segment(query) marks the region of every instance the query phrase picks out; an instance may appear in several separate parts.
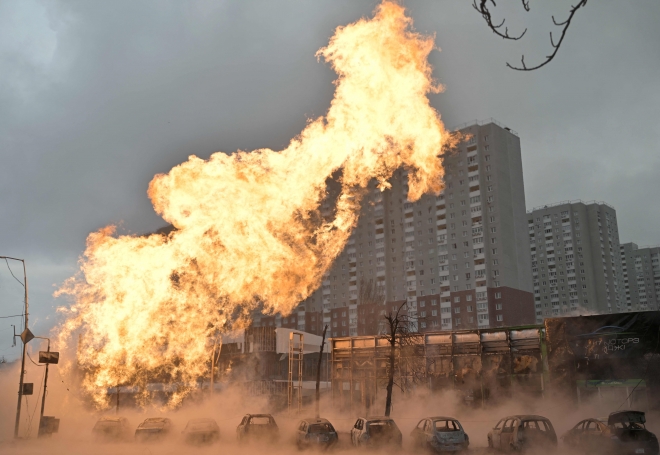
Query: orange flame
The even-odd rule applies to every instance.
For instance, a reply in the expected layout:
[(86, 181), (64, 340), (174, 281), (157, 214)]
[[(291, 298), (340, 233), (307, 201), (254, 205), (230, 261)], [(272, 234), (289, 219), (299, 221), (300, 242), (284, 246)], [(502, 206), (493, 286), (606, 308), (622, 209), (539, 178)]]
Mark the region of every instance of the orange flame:
[[(335, 95), (326, 116), (312, 121), (285, 149), (213, 154), (208, 161), (193, 156), (166, 174), (155, 176), (147, 191), (157, 212), (177, 229), (167, 236), (115, 236), (111, 226), (89, 235), (81, 266), (81, 274), (68, 280), (55, 295), (70, 294), (76, 299), (70, 309), (62, 309), (69, 316), (61, 328), (61, 340), (70, 339), (73, 331), (82, 331), (78, 346), (78, 365), (85, 370), (84, 387), (102, 408), (106, 404), (102, 389), (125, 383), (142, 384), (155, 374), (163, 380), (183, 384), (169, 404), (177, 405), (195, 379), (205, 373), (209, 356), (208, 338), (248, 320), (249, 313), (262, 303), (266, 310), (289, 313), (316, 289), (335, 258), (341, 253), (357, 221), (362, 191), (373, 178), (384, 191), (394, 170), (402, 166), (409, 170), (410, 200), (416, 200), (424, 193), (441, 191), (443, 171), (438, 155), (447, 136), (438, 114), (430, 105), (426, 94), (441, 90), (433, 82), (427, 58), (434, 47), (432, 38), (416, 34), (402, 6), (387, 0), (375, 9), (375, 16), (337, 29), (328, 46), (317, 52), (338, 72)], [(341, 169), (341, 192), (336, 202), (334, 220), (323, 220), (318, 210), (325, 196), (326, 179)]]

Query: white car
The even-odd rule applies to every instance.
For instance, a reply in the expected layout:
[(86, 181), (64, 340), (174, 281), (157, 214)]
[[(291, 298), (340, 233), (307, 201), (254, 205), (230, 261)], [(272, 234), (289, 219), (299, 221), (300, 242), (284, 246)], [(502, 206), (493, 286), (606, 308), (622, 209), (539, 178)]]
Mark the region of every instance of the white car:
[(469, 445), (469, 438), (459, 421), (450, 417), (429, 417), (421, 420), (416, 427), (411, 433), (411, 437), (415, 446), (424, 449), (430, 450), (436, 452), (448, 452), (459, 451), (467, 449)]
[(358, 418), (351, 431), (351, 441), (354, 447), (380, 447), (385, 446), (402, 447), (402, 434), (395, 422), (389, 417), (376, 416), (374, 417)]

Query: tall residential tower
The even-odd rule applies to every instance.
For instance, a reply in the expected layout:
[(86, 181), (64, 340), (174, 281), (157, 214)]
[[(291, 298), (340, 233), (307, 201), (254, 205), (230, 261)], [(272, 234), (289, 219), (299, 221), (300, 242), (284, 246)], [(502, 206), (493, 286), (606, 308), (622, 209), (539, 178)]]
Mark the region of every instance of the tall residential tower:
[(660, 246), (639, 248), (635, 243), (627, 243), (620, 246), (621, 258), (623, 265), (623, 277), (626, 306), (626, 311), (660, 310)]
[[(520, 144), (518, 134), (492, 120), (462, 126), (459, 130), (468, 138), (444, 159), (446, 188), (440, 195), (425, 195), (416, 202), (408, 201), (407, 173), (399, 169), (391, 180), (392, 188), (382, 192), (373, 185), (365, 198), (358, 225), (345, 249), (337, 259), (318, 290), (299, 306), (299, 311), (289, 316), (256, 317), (255, 325), (278, 325), (319, 333), (325, 323), (330, 326), (330, 336), (348, 336), (374, 334), (378, 329), (375, 320), (382, 320), (382, 314), (405, 303), (406, 312), (417, 320), (419, 331), (482, 328), (535, 323), (535, 315)], [(384, 305), (364, 305), (360, 297), (360, 287), (370, 284), (383, 296)]]
[(567, 315), (608, 313), (624, 311), (623, 290), (623, 270), (619, 248), (619, 238), (616, 213), (613, 207), (601, 202), (568, 201), (535, 208), (528, 213), (528, 222), (537, 322), (542, 322), (545, 317)]

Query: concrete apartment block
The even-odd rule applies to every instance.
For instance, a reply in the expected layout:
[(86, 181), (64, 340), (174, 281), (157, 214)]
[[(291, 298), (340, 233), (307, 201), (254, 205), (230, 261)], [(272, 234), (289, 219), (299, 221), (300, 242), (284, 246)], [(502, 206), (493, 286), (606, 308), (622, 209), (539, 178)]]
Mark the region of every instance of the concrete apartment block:
[(623, 280), (625, 296), (625, 311), (637, 311), (656, 310), (660, 309), (660, 246), (650, 247), (639, 247), (633, 242), (620, 245), (621, 259), (623, 267)]
[[(300, 305), (296, 323), (312, 321), (302, 313), (322, 314), (322, 322), (305, 328), (308, 332), (319, 333), (324, 323), (329, 325), (330, 337), (374, 334), (383, 327), (379, 322), (385, 312), (406, 302), (404, 310), (421, 331), (454, 330), (518, 325), (535, 323), (535, 316), (520, 144), (518, 134), (492, 120), (463, 125), (458, 131), (470, 136), (444, 159), (446, 188), (440, 195), (425, 195), (416, 202), (408, 201), (407, 173), (398, 169), (390, 181), (392, 188), (382, 192), (373, 185), (367, 190), (358, 224), (345, 249), (325, 276), (321, 287)], [(383, 305), (363, 305), (359, 300), (359, 287), (371, 281), (383, 295)], [(282, 318), (256, 316), (254, 325), (282, 323)], [(331, 204), (324, 208), (330, 216)], [(289, 315), (286, 323), (293, 325)]]
[(611, 313), (622, 311), (624, 306), (623, 270), (619, 248), (619, 238), (615, 208), (601, 202), (568, 201), (535, 208), (527, 213), (537, 322), (542, 322), (545, 317), (568, 315)]

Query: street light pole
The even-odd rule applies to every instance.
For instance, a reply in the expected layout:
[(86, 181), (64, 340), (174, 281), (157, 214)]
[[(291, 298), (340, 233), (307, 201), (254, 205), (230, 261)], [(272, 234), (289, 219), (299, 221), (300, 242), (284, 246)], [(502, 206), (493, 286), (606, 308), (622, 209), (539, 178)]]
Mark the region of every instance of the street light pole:
[[(26, 346), (28, 340), (23, 340), (22, 338), (23, 344), (22, 357), (19, 384), (18, 399), (14, 434), (14, 438), (18, 438), (23, 390), (25, 366)], [(13, 260), (22, 262), (24, 274), (24, 283), (23, 283), (25, 294), (24, 302), (25, 306), (24, 334), (28, 329), (28, 284), (26, 272), (25, 260), (6, 256), (0, 256), (0, 259)]]
[[(45, 370), (42, 399), (39, 424), (39, 431), (41, 431), (44, 411), (47, 385), (49, 363), (46, 363)], [(50, 353), (50, 339), (45, 337), (36, 337), (34, 338), (46, 339), (48, 342), (47, 348), (47, 352)]]

